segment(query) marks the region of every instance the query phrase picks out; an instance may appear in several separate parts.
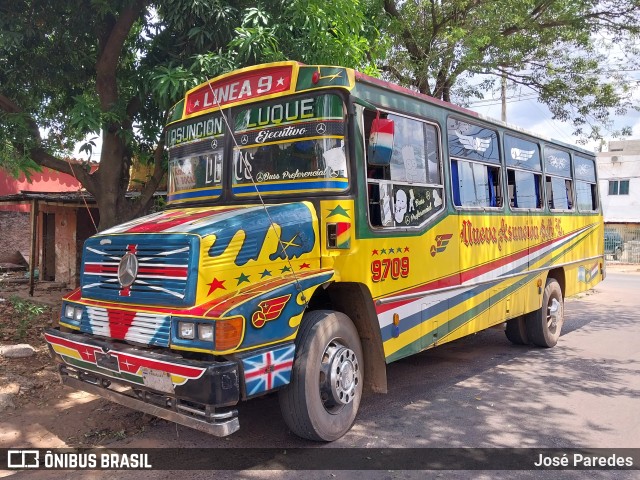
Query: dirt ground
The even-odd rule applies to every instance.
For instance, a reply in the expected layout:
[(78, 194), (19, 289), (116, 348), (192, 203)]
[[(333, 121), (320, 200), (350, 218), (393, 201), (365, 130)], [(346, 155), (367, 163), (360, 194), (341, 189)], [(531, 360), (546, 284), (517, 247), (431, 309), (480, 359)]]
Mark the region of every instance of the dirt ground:
[(36, 349), (36, 354), (26, 358), (7, 358), (0, 355), (0, 397), (9, 403), (0, 413), (0, 448), (33, 447), (86, 447), (107, 445), (111, 442), (133, 436), (143, 431), (151, 424), (164, 421), (117, 405), (87, 393), (76, 391), (60, 385), (56, 366), (50, 356), (43, 335), (44, 329), (57, 325), (62, 296), (67, 292), (57, 289), (46, 289), (37, 287), (33, 297), (28, 296), (28, 285), (4, 286), (0, 284), (0, 346), (27, 343)]

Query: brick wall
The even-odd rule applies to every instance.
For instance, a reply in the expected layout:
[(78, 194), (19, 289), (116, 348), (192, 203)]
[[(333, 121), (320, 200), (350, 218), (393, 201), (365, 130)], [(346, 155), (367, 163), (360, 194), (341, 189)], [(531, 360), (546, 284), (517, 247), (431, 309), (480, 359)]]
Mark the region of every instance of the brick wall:
[(14, 255), (16, 251), (21, 251), (27, 257), (30, 252), (30, 214), (25, 212), (5, 211), (0, 211), (0, 262), (6, 262), (15, 263)]

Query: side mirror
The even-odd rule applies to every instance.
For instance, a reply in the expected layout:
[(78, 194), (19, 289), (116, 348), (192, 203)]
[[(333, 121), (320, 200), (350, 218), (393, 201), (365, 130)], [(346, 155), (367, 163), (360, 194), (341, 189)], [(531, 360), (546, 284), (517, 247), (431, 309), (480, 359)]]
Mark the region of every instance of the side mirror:
[(375, 118), (373, 122), (369, 139), (369, 144), (367, 153), (368, 157), (368, 163), (372, 165), (381, 166), (386, 166), (390, 164), (392, 154), (394, 139), (394, 121), (390, 119)]

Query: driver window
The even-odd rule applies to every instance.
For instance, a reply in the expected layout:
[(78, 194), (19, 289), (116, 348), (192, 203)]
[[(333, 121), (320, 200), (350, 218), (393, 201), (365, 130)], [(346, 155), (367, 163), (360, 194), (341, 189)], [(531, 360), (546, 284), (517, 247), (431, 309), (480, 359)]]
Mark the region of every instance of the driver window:
[[(408, 227), (421, 225), (443, 208), (443, 183), (440, 169), (438, 131), (435, 126), (418, 120), (398, 115), (380, 112), (380, 117), (394, 120), (394, 138), (391, 162), (389, 166), (367, 165), (367, 179), (370, 223), (374, 227)], [(364, 110), (365, 141), (368, 143), (373, 120), (376, 116), (376, 112)]]

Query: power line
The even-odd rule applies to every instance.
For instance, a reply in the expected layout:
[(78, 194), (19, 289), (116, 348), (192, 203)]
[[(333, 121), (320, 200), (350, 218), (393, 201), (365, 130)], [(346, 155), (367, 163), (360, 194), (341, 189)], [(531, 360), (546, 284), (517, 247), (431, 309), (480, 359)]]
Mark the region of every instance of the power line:
[[(489, 106), (498, 105), (502, 103), (501, 99), (491, 98), (493, 99), (480, 100), (473, 102), (468, 103), (471, 106)], [(527, 95), (515, 96), (511, 97), (507, 97), (507, 103), (512, 103), (529, 100), (537, 97), (537, 94), (529, 94)]]

